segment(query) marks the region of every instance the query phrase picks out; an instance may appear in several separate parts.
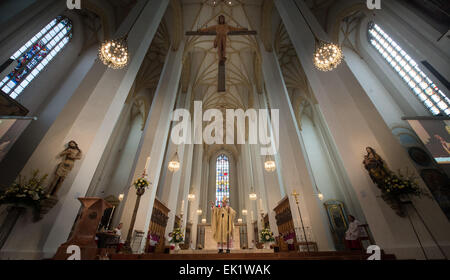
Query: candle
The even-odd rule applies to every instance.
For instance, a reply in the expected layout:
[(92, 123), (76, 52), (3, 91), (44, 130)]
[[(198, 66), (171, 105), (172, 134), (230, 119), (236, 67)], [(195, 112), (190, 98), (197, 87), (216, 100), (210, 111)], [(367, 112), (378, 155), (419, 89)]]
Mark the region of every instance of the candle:
[(262, 199), (259, 200), (260, 204), (260, 211), (263, 212), (264, 211), (263, 207), (263, 203)]
[(185, 201), (183, 200), (182, 199), (181, 210), (181, 214), (185, 213), (184, 212), (184, 205)]
[(150, 162), (150, 157), (148, 157), (145, 165), (145, 170), (144, 168), (145, 173), (147, 173)]
[(255, 221), (254, 220), (254, 213), (252, 209), (251, 214), (251, 222)]

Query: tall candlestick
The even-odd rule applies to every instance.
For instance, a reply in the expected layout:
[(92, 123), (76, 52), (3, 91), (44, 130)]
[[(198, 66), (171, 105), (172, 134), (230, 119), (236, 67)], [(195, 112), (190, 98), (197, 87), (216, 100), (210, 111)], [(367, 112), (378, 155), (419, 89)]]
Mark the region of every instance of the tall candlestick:
[(185, 201), (183, 200), (182, 199), (181, 210), (181, 214), (185, 213), (184, 212), (184, 205)]
[(261, 198), (260, 199), (259, 201), (260, 205), (260, 212), (264, 212), (263, 206), (263, 202)]
[(150, 161), (150, 157), (148, 157), (146, 162), (144, 172), (146, 176), (147, 174), (147, 172), (149, 167)]

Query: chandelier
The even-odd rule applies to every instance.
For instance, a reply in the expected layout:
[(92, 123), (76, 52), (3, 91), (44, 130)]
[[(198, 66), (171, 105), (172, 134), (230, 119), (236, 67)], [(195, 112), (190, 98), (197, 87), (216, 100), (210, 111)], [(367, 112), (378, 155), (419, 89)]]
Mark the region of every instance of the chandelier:
[(264, 167), (267, 172), (274, 172), (276, 169), (276, 164), (274, 160), (268, 156), (267, 156), (265, 161), (264, 163)]
[(200, 216), (203, 214), (203, 213), (202, 209), (198, 209), (197, 211), (197, 215)]
[(334, 69), (342, 62), (343, 56), (342, 49), (337, 45), (333, 43), (327, 42), (321, 40), (316, 38), (316, 45), (314, 55), (314, 64), (317, 69), (324, 72), (330, 71)]
[(253, 201), (257, 200), (257, 194), (254, 192), (253, 187), (249, 195), (249, 199)]
[(176, 152), (174, 156), (170, 162), (169, 161), (168, 167), (169, 171), (173, 172), (177, 172), (179, 169), (180, 168), (180, 164), (177, 152)]
[(248, 212), (246, 209), (243, 209), (242, 211), (242, 215), (245, 216), (247, 216)]
[(315, 50), (313, 60), (314, 65), (318, 70), (326, 72), (331, 71), (338, 67), (341, 63), (343, 59), (343, 53), (341, 47), (335, 43), (329, 42), (324, 41), (318, 38), (307, 20), (303, 14), (296, 1), (294, 2), (307, 25), (315, 39)]
[(113, 40), (108, 40), (103, 43), (99, 49), (98, 57), (103, 63), (105, 65), (113, 69), (121, 69), (125, 67), (129, 62), (129, 53), (128, 48), (127, 37), (117, 39)]
[(134, 27), (148, 3), (142, 8), (139, 14), (135, 19), (133, 23), (128, 31), (125, 36), (121, 37), (117, 39), (109, 40), (104, 41), (101, 45), (98, 52), (98, 56), (102, 63), (108, 67), (114, 69), (122, 69), (127, 66), (130, 60), (130, 54), (128, 48), (128, 36), (131, 31)]

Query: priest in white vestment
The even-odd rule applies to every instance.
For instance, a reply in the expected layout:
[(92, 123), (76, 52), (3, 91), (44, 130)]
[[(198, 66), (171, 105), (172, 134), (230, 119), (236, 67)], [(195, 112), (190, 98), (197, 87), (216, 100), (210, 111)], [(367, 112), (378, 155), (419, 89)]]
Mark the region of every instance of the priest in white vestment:
[(213, 207), (212, 216), (212, 221), (211, 225), (213, 232), (213, 238), (218, 244), (219, 253), (223, 253), (224, 248), (226, 245), (226, 252), (230, 254), (230, 246), (232, 243), (234, 228), (234, 222), (236, 215), (236, 211), (228, 206), (228, 201), (227, 197), (224, 197), (221, 205)]

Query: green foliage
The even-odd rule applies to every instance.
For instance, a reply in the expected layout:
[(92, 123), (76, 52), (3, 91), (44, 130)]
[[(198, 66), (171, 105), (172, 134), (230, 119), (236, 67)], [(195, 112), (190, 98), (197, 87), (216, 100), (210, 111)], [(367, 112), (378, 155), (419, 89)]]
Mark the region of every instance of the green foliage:
[(169, 242), (173, 244), (175, 244), (180, 243), (184, 241), (184, 235), (181, 230), (180, 228), (176, 228), (169, 234), (169, 238), (170, 236), (171, 238)]
[(416, 182), (414, 177), (411, 175), (403, 175), (399, 170), (399, 176), (392, 172), (388, 176), (384, 178), (383, 186), (383, 190), (385, 194), (393, 198), (398, 198), (404, 195), (410, 195), (419, 197), (424, 196), (429, 196), (429, 194), (425, 193), (419, 186)]
[(39, 178), (39, 170), (34, 170), (30, 179), (28, 179), (25, 177), (19, 176), (18, 180), (15, 182), (2, 193), (0, 193), (0, 204), (22, 204), (33, 207), (39, 208), (41, 201), (46, 199), (49, 197), (44, 187), (44, 183), (48, 175), (46, 174)]
[(265, 228), (267, 229), (263, 229), (260, 234), (260, 242), (265, 243), (267, 243), (275, 241), (273, 234), (270, 230), (271, 229)]
[(139, 189), (146, 188), (148, 187), (150, 183), (143, 177), (138, 179), (134, 182), (134, 185), (137, 190)]

